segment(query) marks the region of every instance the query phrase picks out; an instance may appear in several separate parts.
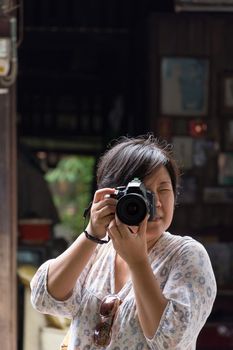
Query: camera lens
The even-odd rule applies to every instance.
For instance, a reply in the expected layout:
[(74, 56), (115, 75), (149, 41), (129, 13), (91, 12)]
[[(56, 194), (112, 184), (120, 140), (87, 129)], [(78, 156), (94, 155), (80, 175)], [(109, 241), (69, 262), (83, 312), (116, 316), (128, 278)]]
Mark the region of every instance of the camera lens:
[(144, 198), (140, 194), (134, 193), (130, 193), (132, 194), (127, 194), (119, 199), (118, 204), (117, 202), (116, 212), (119, 219), (124, 223), (128, 225), (134, 226), (135, 225), (139, 225), (140, 223), (145, 217), (148, 211), (147, 203), (146, 202)]
[(127, 214), (130, 215), (134, 215), (138, 213), (139, 208), (137, 203), (129, 203), (126, 209), (127, 210)]

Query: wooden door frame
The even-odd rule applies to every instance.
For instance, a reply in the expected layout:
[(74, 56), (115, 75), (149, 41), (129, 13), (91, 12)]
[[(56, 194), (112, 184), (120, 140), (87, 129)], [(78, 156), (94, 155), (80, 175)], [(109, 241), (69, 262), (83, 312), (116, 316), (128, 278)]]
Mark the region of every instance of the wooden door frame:
[(17, 201), (16, 180), (16, 138), (15, 87), (7, 88), (0, 87), (0, 330), (1, 348), (5, 350), (17, 350), (17, 300), (16, 296), (17, 284), (17, 275), (16, 271), (17, 263), (17, 228), (16, 205)]

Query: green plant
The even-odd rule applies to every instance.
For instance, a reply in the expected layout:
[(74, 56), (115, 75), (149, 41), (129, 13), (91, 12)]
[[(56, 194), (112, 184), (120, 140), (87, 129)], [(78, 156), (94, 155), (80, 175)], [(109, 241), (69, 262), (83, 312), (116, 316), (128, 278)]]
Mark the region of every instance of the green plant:
[(83, 231), (83, 213), (91, 199), (94, 167), (95, 161), (94, 157), (86, 156), (66, 156), (60, 160), (56, 168), (48, 171), (45, 177), (49, 184), (53, 194), (53, 198), (59, 212), (62, 224), (74, 232), (75, 237)]

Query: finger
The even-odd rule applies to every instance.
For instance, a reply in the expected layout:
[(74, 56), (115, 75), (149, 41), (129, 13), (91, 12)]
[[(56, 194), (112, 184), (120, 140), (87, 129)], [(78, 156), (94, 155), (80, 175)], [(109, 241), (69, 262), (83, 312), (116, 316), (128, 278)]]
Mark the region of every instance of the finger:
[(100, 217), (104, 217), (110, 215), (110, 214), (114, 215), (115, 214), (116, 206), (114, 205), (108, 205), (106, 206), (106, 205), (98, 208), (96, 208), (96, 212)]
[[(99, 211), (104, 208), (106, 207), (110, 207), (114, 208), (116, 207), (117, 201), (115, 198), (105, 198), (105, 199), (98, 201), (100, 202), (93, 203), (92, 210)], [(114, 210), (115, 213), (115, 208)]]
[(122, 237), (126, 237), (126, 238), (133, 233), (131, 229), (127, 225), (120, 221), (118, 217), (116, 215), (115, 218), (116, 224), (118, 229), (121, 234)]
[(116, 222), (116, 221), (115, 217), (110, 223), (108, 227), (108, 231), (109, 230), (112, 238), (116, 240), (118, 238), (122, 238), (122, 232), (119, 228), (119, 227)]
[(137, 234), (139, 227), (137, 226), (129, 226), (128, 228), (132, 234)]
[(115, 191), (115, 189), (113, 188), (103, 188), (105, 189), (100, 189), (95, 192), (93, 200), (93, 203), (96, 203), (104, 199), (105, 195), (109, 194), (113, 194)]
[(139, 236), (143, 236), (145, 234), (147, 226), (147, 222), (148, 222), (149, 215), (147, 215), (144, 219), (139, 225), (138, 230), (138, 234)]
[(110, 237), (113, 242), (115, 242), (115, 238), (113, 234), (111, 232), (109, 228), (109, 227), (108, 225), (107, 232), (108, 236)]

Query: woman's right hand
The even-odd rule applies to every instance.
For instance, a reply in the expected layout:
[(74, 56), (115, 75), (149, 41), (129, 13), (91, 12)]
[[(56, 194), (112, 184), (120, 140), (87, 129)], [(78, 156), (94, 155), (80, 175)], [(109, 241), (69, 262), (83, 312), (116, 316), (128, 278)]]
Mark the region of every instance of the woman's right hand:
[(90, 211), (90, 220), (86, 229), (88, 233), (100, 239), (106, 236), (106, 231), (110, 222), (112, 221), (115, 215), (116, 206), (117, 200), (108, 195), (114, 194), (115, 189), (111, 188), (104, 188), (96, 191), (94, 196), (92, 205)]
[[(95, 245), (91, 243), (85, 237), (85, 235), (79, 235), (75, 241), (60, 255), (51, 261), (48, 273), (48, 280), (47, 285), (49, 293), (58, 300), (66, 300), (72, 293), (75, 285), (82, 272), (90, 259), (95, 249)], [(100, 239), (104, 237), (106, 233), (106, 228), (114, 217), (117, 199), (108, 197), (116, 191), (111, 188), (96, 190), (91, 208), (90, 215), (90, 219), (86, 229), (88, 233)]]

